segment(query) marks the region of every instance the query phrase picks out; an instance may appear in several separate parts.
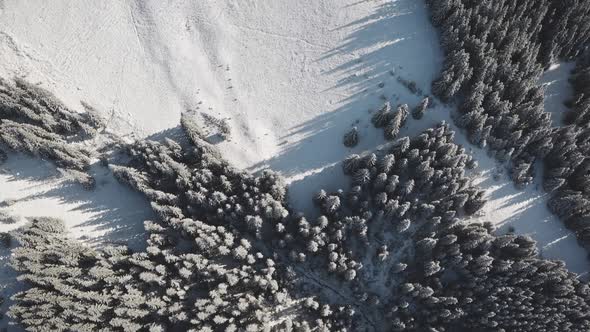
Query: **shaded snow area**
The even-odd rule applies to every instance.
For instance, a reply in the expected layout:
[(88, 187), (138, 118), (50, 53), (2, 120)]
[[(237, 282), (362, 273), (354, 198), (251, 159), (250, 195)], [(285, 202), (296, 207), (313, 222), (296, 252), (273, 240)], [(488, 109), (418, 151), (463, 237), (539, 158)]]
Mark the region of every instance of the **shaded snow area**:
[(116, 180), (108, 168), (98, 165), (91, 166), (90, 174), (96, 178), (96, 188), (90, 191), (83, 188), (80, 184), (68, 181), (60, 174), (50, 162), (34, 159), (21, 155), (11, 155), (6, 163), (0, 167), (0, 215), (11, 219), (0, 224), (0, 232), (7, 232), (24, 225), (27, 217), (36, 217), (49, 216), (62, 219), (70, 230), (70, 235), (92, 245), (108, 242), (114, 244), (125, 244), (135, 248), (143, 248), (143, 221), (154, 218), (147, 200)]
[[(443, 58), (436, 32), (430, 23), (423, 1), (411, 0), (384, 1), (332, 0), (298, 1), (287, 0), (135, 1), (109, 3), (98, 1), (30, 1), (0, 0), (0, 77), (22, 76), (54, 92), (72, 108), (81, 110), (80, 100), (93, 105), (107, 118), (110, 131), (129, 138), (164, 136), (177, 129), (181, 113), (189, 110), (227, 121), (231, 128), (230, 138), (216, 143), (226, 158), (239, 167), (252, 171), (268, 168), (279, 171), (288, 179), (293, 207), (301, 211), (312, 212), (310, 194), (322, 188), (333, 190), (347, 186), (339, 162), (349, 153), (361, 153), (384, 144), (383, 132), (370, 126), (370, 116), (388, 100), (394, 105), (407, 102), (412, 108), (430, 93), (430, 83), (439, 73)], [(19, 216), (46, 215), (63, 218), (77, 237), (91, 238), (90, 242), (127, 240), (141, 237), (142, 220), (151, 217), (146, 200), (117, 183), (103, 167), (93, 166), (92, 173), (97, 177), (98, 189), (89, 193), (76, 184), (64, 185), (48, 164), (23, 157), (12, 157), (0, 179), (0, 201), (11, 197), (15, 203), (1, 210)], [(502, 165), (498, 165), (485, 151), (470, 146), (462, 133), (458, 132), (456, 141), (470, 149), (481, 166), (474, 179), (488, 191), (489, 201), (478, 221), (491, 221), (501, 228), (497, 231), (529, 234), (538, 241), (543, 257), (563, 259), (572, 272), (583, 273), (589, 270), (585, 251), (578, 245), (575, 238), (546, 208), (547, 197), (540, 185), (534, 184), (522, 191), (514, 188)], [(562, 101), (570, 96), (567, 80), (572, 64), (566, 64), (548, 71), (542, 82), (547, 83), (547, 109), (556, 113), (563, 111)], [(421, 120), (410, 119), (400, 135), (414, 135), (442, 120), (451, 122), (451, 110), (438, 102)], [(360, 130), (360, 144), (352, 150), (343, 146), (341, 136), (354, 125)], [(414, 81), (419, 91), (411, 91), (399, 81)]]
[(563, 115), (569, 110), (564, 104), (564, 102), (570, 100), (573, 96), (572, 88), (568, 80), (572, 71), (574, 70), (576, 65), (575, 62), (563, 62), (565, 63), (554, 64), (546, 71), (541, 79), (541, 84), (545, 85), (545, 110), (553, 115), (552, 116), (553, 126), (555, 127), (563, 125)]
[[(145, 248), (143, 221), (155, 218), (148, 201), (144, 198), (116, 180), (107, 168), (97, 165), (92, 166), (90, 173), (96, 180), (96, 188), (92, 191), (85, 190), (80, 184), (66, 181), (50, 162), (14, 154), (9, 156), (8, 161), (0, 167), (0, 232), (8, 232), (22, 226), (28, 222), (27, 217), (36, 217), (49, 216), (62, 219), (70, 230), (69, 235), (89, 245), (96, 246), (107, 244), (123, 244), (135, 249)], [(12, 303), (9, 299), (10, 294), (14, 294), (18, 289), (16, 273), (7, 265), (11, 252), (3, 246), (0, 250), (0, 292), (6, 301), (0, 304), (0, 312), (5, 313)], [(5, 327), (8, 320), (0, 320), (0, 327)], [(10, 325), (9, 330), (20, 331), (21, 329)], [(13, 247), (17, 244), (12, 240)]]
[[(248, 167), (273, 158), (268, 164), (283, 170), (289, 175), (323, 166), (314, 152), (321, 148), (330, 162), (338, 161), (345, 150), (335, 143), (353, 119), (365, 119), (368, 107), (378, 107), (381, 94), (389, 98), (393, 92), (403, 89), (391, 72), (417, 82), (421, 86), (428, 86), (437, 70), (441, 55), (423, 3), (409, 0), (389, 1), (325, 0), (304, 2), (287, 0), (249, 1), (226, 0), (222, 1), (139, 1), (105, 5), (101, 2), (41, 1), (5, 1), (0, 20), (2, 46), (0, 72), (4, 75), (26, 75), (32, 83), (38, 81), (76, 108), (81, 99), (95, 106), (111, 119), (111, 126), (122, 134), (133, 132), (142, 137), (178, 126), (180, 112), (193, 109), (221, 118), (231, 118), (232, 140), (218, 145), (237, 166)], [(409, 94), (399, 91), (403, 101)], [(377, 87), (385, 82), (383, 90)]]

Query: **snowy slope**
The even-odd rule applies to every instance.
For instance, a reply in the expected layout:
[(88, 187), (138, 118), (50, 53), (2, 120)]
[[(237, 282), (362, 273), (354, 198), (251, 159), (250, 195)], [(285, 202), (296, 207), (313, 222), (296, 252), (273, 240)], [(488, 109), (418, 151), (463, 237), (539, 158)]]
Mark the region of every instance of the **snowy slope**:
[[(278, 1), (229, 1), (178, 1), (173, 4), (159, 1), (141, 1), (108, 5), (99, 2), (41, 1), (4, 1), (0, 13), (0, 75), (7, 77), (20, 75), (47, 88), (75, 109), (81, 109), (79, 101), (83, 100), (97, 107), (109, 120), (109, 129), (121, 135), (143, 137), (177, 127), (180, 113), (188, 109), (203, 111), (215, 116), (231, 118), (233, 140), (218, 145), (234, 164), (254, 170), (268, 167), (280, 171), (293, 182), (341, 160), (349, 151), (341, 145), (341, 135), (358, 119), (367, 127), (368, 110), (382, 106), (381, 95), (390, 98), (396, 93), (405, 101), (419, 101), (399, 84), (390, 72), (416, 81), (419, 86), (427, 87), (437, 71), (442, 58), (434, 30), (430, 27), (423, 3), (405, 0), (364, 2), (328, 0), (310, 2)], [(372, 148), (382, 136), (372, 129), (362, 128), (361, 148)]]
[[(291, 1), (287, 0), (259, 1), (140, 1), (107, 5), (103, 2), (87, 1), (14, 1), (6, 0), (0, 15), (0, 26), (2, 45), (0, 73), (4, 75), (25, 75), (51, 89), (74, 107), (79, 107), (78, 100), (84, 100), (98, 107), (107, 116), (115, 115), (112, 125), (123, 134), (131, 130), (143, 136), (176, 126), (181, 112), (187, 109), (196, 109), (232, 119), (234, 139), (220, 146), (238, 166), (249, 166), (277, 155), (308, 136), (323, 133), (321, 138), (338, 136), (354, 116), (363, 117), (368, 105), (376, 105), (380, 93), (391, 93), (396, 84), (388, 84), (383, 91), (374, 91), (381, 80), (391, 80), (387, 72), (395, 67), (425, 87), (433, 77), (440, 56), (433, 29), (429, 26), (423, 3), (408, 0), (359, 2), (352, 0)], [(306, 156), (304, 163), (313, 163), (311, 156)]]
[[(0, 1), (0, 76), (21, 75), (53, 91), (73, 108), (80, 109), (79, 101), (83, 100), (97, 107), (109, 120), (111, 130), (122, 135), (144, 137), (177, 127), (181, 111), (195, 110), (229, 120), (232, 127), (232, 140), (217, 145), (236, 166), (255, 171), (268, 167), (282, 172), (289, 180), (293, 206), (304, 211), (311, 211), (309, 194), (322, 187), (336, 189), (345, 185), (338, 162), (350, 153), (359, 153), (384, 143), (382, 132), (369, 126), (370, 112), (381, 106), (384, 98), (413, 106), (421, 99), (396, 81), (399, 77), (413, 81), (426, 93), (440, 69), (443, 57), (434, 28), (430, 25), (423, 1), (411, 0), (384, 1), (330, 0), (303, 1), (273, 0), (136, 1), (109, 3), (98, 1)], [(577, 245), (575, 238), (545, 207), (547, 197), (534, 185), (523, 191), (516, 190), (504, 173), (494, 180), (495, 169), (503, 169), (483, 151), (473, 148), (482, 168), (476, 180), (489, 190), (490, 201), (479, 220), (490, 220), (502, 227), (501, 233), (513, 226), (516, 232), (529, 234), (537, 239), (545, 257), (564, 259), (572, 271), (582, 273), (588, 270), (585, 251)], [(75, 212), (75, 196), (59, 200), (41, 200), (37, 212), (70, 218), (72, 225), (80, 225), (87, 216)], [(420, 121), (410, 120), (402, 135), (413, 135), (441, 120), (450, 121), (450, 109), (438, 105)], [(3, 176), (0, 180), (1, 193), (35, 185), (44, 180)], [(354, 124), (361, 130), (361, 143), (354, 149), (347, 149), (341, 144), (342, 134)], [(567, 90), (562, 69), (550, 89), (556, 96)], [(15, 206), (16, 213), (26, 215), (31, 209), (31, 205)], [(106, 196), (121, 197), (118, 189), (108, 187)], [(27, 196), (45, 190), (30, 187)], [(468, 145), (463, 135), (457, 134), (458, 142)]]

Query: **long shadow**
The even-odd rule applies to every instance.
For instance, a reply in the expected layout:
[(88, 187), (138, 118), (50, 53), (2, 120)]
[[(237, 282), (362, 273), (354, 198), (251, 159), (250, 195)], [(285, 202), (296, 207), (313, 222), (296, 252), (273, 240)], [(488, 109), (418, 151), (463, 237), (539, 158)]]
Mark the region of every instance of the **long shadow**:
[[(542, 258), (548, 259), (561, 260), (565, 262), (568, 270), (579, 274), (581, 278), (587, 278), (588, 270), (588, 264), (587, 260), (582, 258), (587, 256), (585, 249), (578, 244), (575, 233), (567, 229), (559, 219), (550, 213), (546, 207), (544, 197), (537, 197), (520, 208), (512, 215), (500, 224), (497, 233), (502, 234), (508, 233), (511, 229), (515, 230), (517, 234), (526, 234), (531, 236), (537, 243), (539, 254)], [(516, 197), (512, 201), (519, 203)]]
[[(344, 74), (334, 87), (348, 86), (358, 90), (357, 94), (353, 94), (349, 99), (354, 100), (366, 94), (366, 80), (390, 81), (392, 76), (403, 73), (412, 76), (401, 68), (399, 59), (403, 59), (403, 64), (412, 68), (428, 60), (430, 54), (421, 54), (416, 57), (416, 41), (425, 30), (425, 23), (428, 29), (429, 22), (424, 22), (424, 1), (415, 1), (399, 0), (390, 1), (380, 5), (373, 14), (340, 27), (339, 29), (354, 28), (354, 32), (347, 37), (340, 46), (324, 54), (318, 61), (323, 61), (338, 55), (347, 55), (362, 52), (362, 57), (350, 60), (337, 66), (325, 74)], [(423, 52), (433, 48), (438, 50), (438, 44), (431, 44), (427, 45), (420, 45)], [(420, 82), (429, 85), (430, 82)], [(361, 70), (363, 75), (358, 75)]]
[[(480, 221), (493, 221), (497, 227), (496, 234), (505, 234), (513, 231), (517, 234), (524, 234), (529, 235), (536, 241), (540, 256), (546, 259), (555, 259), (565, 261), (567, 267), (570, 271), (580, 274), (584, 279), (588, 269), (588, 262), (585, 258), (587, 254), (584, 248), (578, 244), (574, 233), (567, 229), (561, 221), (549, 211), (546, 204), (549, 194), (545, 193), (542, 188), (533, 184), (523, 190), (515, 189), (509, 178), (503, 177), (499, 183), (493, 179), (491, 174), (482, 174), (486, 178), (478, 185), (483, 188), (488, 188), (488, 206), (493, 206), (493, 213), (483, 216)], [(540, 165), (536, 169), (538, 173), (542, 173)], [(538, 179), (541, 174), (537, 174)]]
[(8, 211), (15, 210), (24, 217), (37, 216), (46, 216), (55, 217), (59, 215), (67, 217), (66, 223), (74, 221), (73, 227), (70, 231), (76, 233), (79, 238), (92, 245), (111, 244), (124, 244), (136, 249), (144, 248), (145, 244), (143, 221), (155, 218), (148, 201), (140, 194), (133, 191), (115, 179), (108, 168), (97, 164), (91, 166), (90, 173), (96, 180), (96, 188), (92, 190), (85, 190), (81, 185), (65, 181), (59, 177), (56, 168), (48, 162), (13, 153), (4, 167), (4, 176), (8, 184), (12, 182), (18, 183), (18, 193), (2, 193), (1, 197), (14, 199)]
[(168, 129), (149, 135), (144, 139), (149, 140), (160, 142), (162, 142), (166, 139), (170, 139), (180, 144), (190, 144), (188, 139), (181, 126), (180, 125)]
[[(96, 189), (86, 190), (80, 184), (68, 181), (61, 177), (55, 166), (51, 162), (12, 152), (7, 162), (0, 167), (0, 184), (3, 180), (10, 186), (13, 182), (15, 192), (9, 192), (9, 189), (0, 190), (0, 201), (9, 200), (11, 206), (0, 206), (0, 208), (12, 212), (16, 210), (19, 217), (34, 217), (45, 216), (54, 217), (63, 216), (66, 223), (73, 227), (69, 230), (90, 245), (124, 244), (134, 249), (141, 249), (145, 247), (144, 221), (156, 218), (147, 199), (142, 195), (116, 180), (109, 169), (97, 162), (90, 167), (89, 173), (96, 181)], [(145, 139), (163, 142), (167, 137), (181, 144), (188, 145), (188, 140), (181, 128), (177, 126), (152, 135)], [(0, 227), (0, 231), (5, 228), (23, 226), (19, 224)]]
[[(439, 70), (441, 56), (436, 34), (428, 19), (424, 2), (419, 0), (398, 0), (376, 5), (375, 11), (366, 17), (338, 28), (352, 31), (342, 42), (340, 46), (325, 53), (315, 61), (344, 61), (322, 74), (335, 77), (335, 85), (329, 89), (342, 96), (334, 109), (290, 129), (279, 141), (287, 142), (280, 153), (251, 167), (252, 172), (267, 168), (279, 171), (290, 180), (292, 197), (297, 202), (303, 202), (295, 195), (304, 191), (296, 188), (319, 188), (337, 189), (336, 179), (343, 179), (339, 167), (332, 167), (349, 154), (371, 150), (385, 142), (382, 131), (374, 129), (370, 123), (371, 112), (381, 108), (387, 99), (395, 107), (399, 103), (407, 103), (413, 107), (424, 97), (411, 92), (398, 82), (398, 77), (415, 82), (420, 89), (428, 93), (431, 82)], [(352, 126), (357, 126), (360, 133), (360, 143), (354, 148), (350, 149), (343, 146), (342, 141), (343, 134)], [(309, 205), (296, 203), (294, 208), (304, 208)], [(357, 4), (342, 5), (348, 8)]]
[(545, 71), (539, 83), (545, 86), (545, 100), (544, 98), (545, 111), (551, 113), (554, 128), (563, 125), (563, 121), (564, 115), (570, 110), (563, 104), (573, 97), (573, 90), (568, 80), (571, 75), (571, 71), (575, 69), (575, 62), (564, 62)]
[[(91, 167), (90, 172), (97, 181), (97, 188), (91, 191), (83, 189), (81, 185), (63, 181), (52, 163), (23, 155), (11, 153), (7, 162), (0, 167), (2, 171), (0, 183), (0, 200), (14, 199), (9, 206), (3, 206), (2, 210), (18, 214), (23, 217), (49, 216), (54, 218), (58, 215), (66, 216), (66, 222), (81, 221), (69, 229), (87, 244), (99, 246), (107, 244), (125, 244), (136, 250), (145, 248), (143, 221), (154, 217), (150, 206), (146, 199), (117, 181), (107, 168), (97, 165)], [(10, 297), (17, 292), (23, 290), (24, 284), (16, 281), (17, 274), (8, 264), (10, 257), (10, 250), (16, 247), (16, 241), (12, 241), (11, 249), (0, 244), (0, 295), (4, 300), (0, 305), (0, 312), (5, 313), (13, 302)], [(0, 327), (6, 327), (10, 331), (24, 331), (19, 326), (9, 325), (10, 319), (5, 315), (0, 315)], [(26, 220), (22, 218), (22, 224), (0, 226), (16, 228), (24, 226)], [(99, 237), (84, 233), (89, 230)]]

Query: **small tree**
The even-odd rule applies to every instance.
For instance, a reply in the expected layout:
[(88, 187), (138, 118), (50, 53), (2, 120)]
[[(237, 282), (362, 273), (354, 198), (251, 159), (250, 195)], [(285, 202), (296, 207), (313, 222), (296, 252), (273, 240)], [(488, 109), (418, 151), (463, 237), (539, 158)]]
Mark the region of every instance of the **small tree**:
[(351, 148), (356, 146), (358, 144), (359, 138), (358, 128), (355, 125), (352, 129), (345, 134), (343, 140), (343, 144), (347, 147)]

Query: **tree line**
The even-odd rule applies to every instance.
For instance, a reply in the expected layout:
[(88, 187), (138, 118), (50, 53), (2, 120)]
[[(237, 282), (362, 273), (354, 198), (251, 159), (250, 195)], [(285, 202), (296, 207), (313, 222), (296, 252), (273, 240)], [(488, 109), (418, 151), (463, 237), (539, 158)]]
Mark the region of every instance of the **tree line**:
[(544, 111), (544, 92), (538, 81), (543, 70), (559, 59), (573, 59), (585, 51), (590, 37), (590, 5), (587, 1), (527, 0), (523, 1), (511, 0), (490, 1), (446, 0), (439, 1), (427, 0), (433, 23), (441, 33), (441, 44), (446, 55), (443, 71), (440, 76), (432, 85), (432, 92), (444, 101), (458, 100), (459, 104), (455, 121), (459, 127), (465, 128), (472, 143), (481, 147), (486, 147), (501, 161), (510, 161), (510, 174), (515, 183), (521, 187), (532, 182), (535, 162), (544, 158), (552, 150), (554, 142), (552, 135), (550, 114)]
[[(12, 263), (25, 289), (15, 295), (8, 315), (28, 331), (261, 331), (346, 331), (350, 330), (431, 331), (578, 331), (590, 329), (589, 290), (587, 285), (565, 269), (563, 262), (539, 259), (534, 241), (528, 236), (494, 235), (491, 223), (467, 223), (463, 219), (485, 205), (485, 193), (472, 183), (467, 171), (478, 165), (454, 139), (455, 134), (444, 122), (414, 137), (394, 137), (386, 147), (378, 152), (348, 156), (341, 165), (350, 182), (347, 190), (319, 191), (313, 198), (320, 216), (315, 219), (294, 211), (287, 203), (288, 191), (280, 176), (268, 171), (255, 176), (231, 167), (204, 138), (197, 121), (186, 114), (181, 121), (188, 142), (142, 140), (124, 147), (124, 158), (111, 161), (109, 166), (116, 178), (146, 196), (158, 218), (144, 223), (147, 235), (145, 250), (133, 251), (125, 246), (109, 246), (96, 250), (71, 239), (60, 220), (38, 217), (16, 235), (19, 246), (13, 252)], [(407, 107), (399, 108), (403, 118), (409, 114)], [(396, 119), (401, 115), (387, 114), (388, 119)]]
[(547, 191), (552, 192), (552, 196), (548, 204), (549, 208), (564, 221), (565, 225), (576, 233), (579, 241), (586, 249), (590, 250), (590, 114), (590, 54), (585, 54), (578, 62), (570, 81), (574, 91), (574, 98), (567, 103), (571, 110), (565, 115), (564, 126), (554, 129), (553, 133), (555, 138), (554, 147), (545, 159), (544, 167), (544, 186)]
[(86, 105), (86, 112), (75, 112), (71, 110), (58, 100), (49, 92), (20, 78), (16, 78), (13, 82), (0, 78), (0, 144), (14, 151), (24, 152), (37, 157), (53, 161), (60, 171), (66, 173), (91, 190), (94, 186), (94, 179), (86, 173), (90, 166), (92, 159), (92, 152), (84, 143), (97, 135), (104, 123), (102, 118), (90, 107)]

